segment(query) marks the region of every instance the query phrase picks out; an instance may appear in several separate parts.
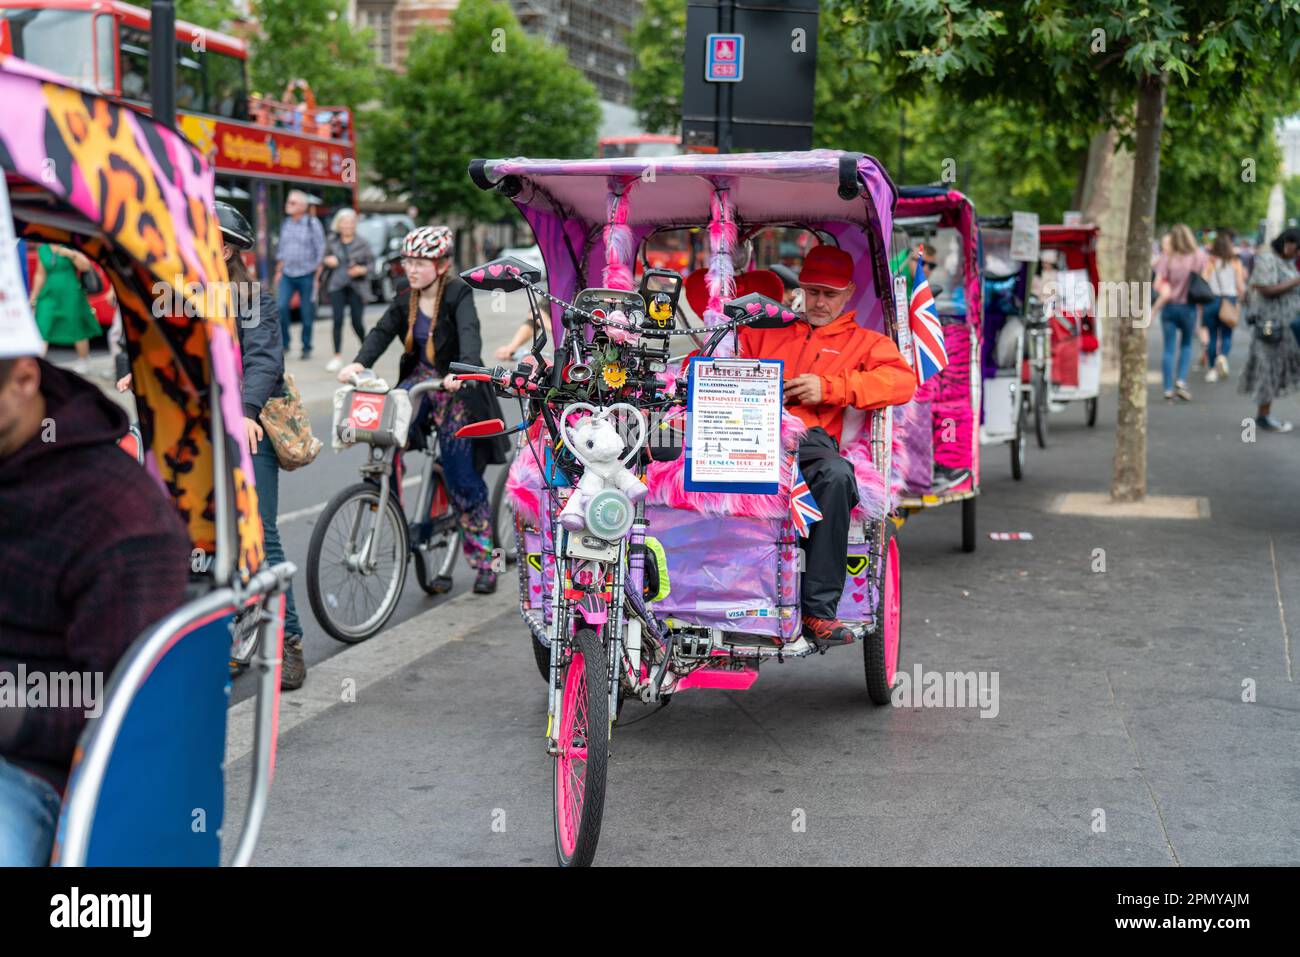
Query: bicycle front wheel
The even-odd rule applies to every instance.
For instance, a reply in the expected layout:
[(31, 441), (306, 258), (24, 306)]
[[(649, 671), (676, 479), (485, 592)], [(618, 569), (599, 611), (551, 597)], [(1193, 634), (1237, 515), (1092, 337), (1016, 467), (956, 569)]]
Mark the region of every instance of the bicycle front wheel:
[(324, 630), (337, 640), (349, 643), (364, 641), (380, 631), (396, 608), (404, 585), (409, 549), (407, 523), (393, 496), (381, 503), (378, 486), (360, 482), (339, 492), (326, 506), (313, 530), (307, 561), (307, 584), (311, 608)]
[(562, 695), (554, 773), (555, 837), (558, 863), (565, 867), (590, 865), (596, 850), (603, 813), (609, 749), (607, 658), (606, 650), (592, 629), (581, 629), (574, 638), (568, 662), (562, 666)]

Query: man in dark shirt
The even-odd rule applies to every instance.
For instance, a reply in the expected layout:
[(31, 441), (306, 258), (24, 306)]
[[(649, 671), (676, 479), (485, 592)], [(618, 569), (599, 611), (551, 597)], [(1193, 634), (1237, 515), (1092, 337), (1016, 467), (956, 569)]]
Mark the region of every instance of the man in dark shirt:
[[(0, 566), (0, 866), (47, 864), (63, 790), (86, 715), (98, 713), (110, 674), (129, 645), (151, 625), (184, 603), (190, 543), (177, 511), (154, 480), (115, 444), (128, 428), (126, 414), (83, 379), (32, 356), (0, 360)], [(74, 701), (52, 691), (79, 688)]]

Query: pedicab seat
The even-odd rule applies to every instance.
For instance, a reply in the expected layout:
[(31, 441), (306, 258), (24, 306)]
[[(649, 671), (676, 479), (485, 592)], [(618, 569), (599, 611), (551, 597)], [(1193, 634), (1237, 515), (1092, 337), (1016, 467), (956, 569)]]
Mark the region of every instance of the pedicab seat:
[(60, 816), (52, 864), (67, 866), (217, 866), (220, 862), (224, 799), (223, 769), (230, 684), (228, 664), (234, 608), (228, 588), (187, 604), (133, 642), (108, 681), (100, 715), (89, 720), (79, 741)]

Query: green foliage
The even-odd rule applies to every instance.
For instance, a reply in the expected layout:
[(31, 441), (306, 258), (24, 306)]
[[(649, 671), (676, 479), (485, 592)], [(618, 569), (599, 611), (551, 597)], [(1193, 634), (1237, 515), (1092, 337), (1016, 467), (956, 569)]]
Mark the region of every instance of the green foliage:
[(636, 57), (636, 63), (629, 78), (632, 89), (632, 105), (637, 111), (646, 130), (652, 132), (676, 132), (680, 126), (686, 22), (686, 4), (681, 0), (645, 0), (641, 15), (628, 37), (629, 44)]
[(231, 0), (175, 0), (176, 19), (186, 21), (209, 30), (225, 30), (239, 14)]
[(251, 81), (253, 90), (278, 99), (289, 81), (301, 78), (309, 83), (318, 103), (325, 105), (343, 105), (353, 109), (374, 97), (378, 91), (377, 70), (369, 44), (370, 30), (355, 30), (346, 18), (347, 0), (253, 0), (253, 14), (260, 24), (260, 35), (252, 42)]
[(1300, 222), (1300, 175), (1293, 175), (1283, 181), (1285, 200), (1285, 215), (1288, 221)]
[(524, 32), (507, 5), (496, 0), (462, 0), (447, 31), (423, 29), (414, 36), (403, 74), (391, 76), (385, 86), (384, 107), (373, 119), (371, 133), (376, 170), (382, 183), (393, 192), (408, 190), (424, 215), (439, 217), (456, 212), (478, 222), (498, 219), (513, 207), (497, 194), (480, 191), (471, 184), (466, 171), (471, 158), (523, 155), (589, 158), (594, 152), (600, 110), (595, 90), (578, 69), (569, 64), (564, 51)]

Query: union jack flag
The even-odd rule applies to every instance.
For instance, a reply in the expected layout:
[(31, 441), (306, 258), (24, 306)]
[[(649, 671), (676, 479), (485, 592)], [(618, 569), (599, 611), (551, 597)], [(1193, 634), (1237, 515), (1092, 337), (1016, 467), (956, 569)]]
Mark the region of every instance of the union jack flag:
[(822, 519), (823, 515), (799, 467), (797, 459), (792, 461), (792, 471), (790, 501), (790, 517), (797, 529), (800, 537), (808, 537), (811, 524)]
[(910, 305), (909, 324), (913, 339), (915, 360), (913, 364), (919, 385), (942, 371), (948, 363), (941, 324), (937, 315), (933, 297), (921, 263), (918, 256)]

